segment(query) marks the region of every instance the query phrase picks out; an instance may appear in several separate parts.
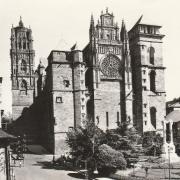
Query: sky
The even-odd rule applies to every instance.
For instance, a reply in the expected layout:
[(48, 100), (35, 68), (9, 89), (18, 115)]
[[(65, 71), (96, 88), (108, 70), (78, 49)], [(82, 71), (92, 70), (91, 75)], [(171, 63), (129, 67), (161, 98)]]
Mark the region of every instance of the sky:
[(180, 60), (179, 56), (180, 48), (180, 19), (179, 21), (180, 13), (180, 0), (0, 0), (0, 74), (3, 78), (2, 107), (6, 111), (11, 111), (11, 100), (10, 63), (10, 57), (9, 53), (10, 47), (10, 32), (12, 25), (17, 26), (21, 15), (24, 25), (28, 27), (30, 26), (32, 30), (34, 41), (34, 47), (36, 55), (35, 58), (36, 67), (41, 58), (47, 58), (52, 49), (61, 50), (63, 47), (70, 48), (77, 42), (80, 50), (88, 43), (88, 32), (91, 13), (94, 17), (96, 23), (103, 9), (104, 12), (107, 6), (110, 12), (113, 12), (116, 20), (120, 26), (123, 18), (129, 31), (133, 25), (137, 22), (141, 15), (143, 15), (145, 19), (150, 19), (150, 21), (162, 26), (161, 33), (165, 35), (163, 42), (163, 51), (164, 65), (167, 69), (165, 71), (165, 84), (167, 97), (165, 98), (169, 100), (180, 96), (180, 84), (178, 80), (180, 76)]

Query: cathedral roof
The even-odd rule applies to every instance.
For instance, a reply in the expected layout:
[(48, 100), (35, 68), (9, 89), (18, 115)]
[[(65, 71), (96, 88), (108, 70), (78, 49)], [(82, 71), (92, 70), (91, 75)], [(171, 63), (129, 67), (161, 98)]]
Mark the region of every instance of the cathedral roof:
[(70, 47), (68, 43), (62, 38), (61, 38), (58, 43), (54, 50), (61, 51), (69, 51), (70, 49)]
[(135, 28), (134, 27), (138, 25), (142, 25), (155, 26), (160, 28), (162, 26), (158, 25), (158, 23), (151, 19), (146, 16), (141, 15), (141, 16), (135, 24), (131, 29), (131, 30)]
[(154, 21), (154, 18), (152, 22), (152, 19), (150, 19), (146, 16), (141, 15), (141, 16), (137, 22), (136, 24), (140, 24), (149, 25), (161, 27), (162, 26), (158, 25), (158, 23)]

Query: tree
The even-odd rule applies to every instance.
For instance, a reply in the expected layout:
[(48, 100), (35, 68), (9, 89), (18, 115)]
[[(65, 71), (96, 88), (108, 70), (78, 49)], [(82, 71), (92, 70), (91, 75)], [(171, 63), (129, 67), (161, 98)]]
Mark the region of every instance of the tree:
[[(117, 169), (119, 168), (121, 169), (126, 167), (126, 161), (121, 153), (113, 148), (113, 145), (109, 146), (112, 137), (111, 135), (109, 140), (108, 138), (109, 134), (108, 132), (104, 132), (96, 126), (95, 126), (93, 122), (87, 122), (86, 126), (83, 128), (84, 127), (79, 127), (68, 132), (67, 135), (67, 142), (71, 150), (71, 155), (75, 158), (77, 162), (78, 160), (82, 161), (82, 160), (87, 162), (87, 166), (88, 170), (92, 172), (95, 168), (95, 166), (101, 171), (102, 168), (106, 168), (107, 172), (113, 172)], [(114, 138), (113, 143), (115, 140)]]
[(71, 150), (71, 155), (77, 159), (84, 160), (86, 160), (92, 158), (97, 150), (99, 145), (101, 145), (105, 140), (105, 133), (100, 129), (96, 126), (95, 126), (93, 122), (88, 122), (84, 128), (82, 127), (77, 127), (77, 128), (72, 130), (67, 133), (67, 137), (66, 141), (69, 146)]
[(148, 132), (144, 134), (143, 141), (143, 146), (145, 149), (146, 156), (147, 155), (154, 155), (152, 156), (160, 155), (161, 153), (161, 147), (163, 143), (163, 139), (160, 134), (156, 134), (155, 132)]
[(114, 130), (111, 130), (107, 131), (106, 136), (107, 136), (106, 138), (107, 142), (105, 143), (114, 149), (123, 153), (124, 157), (125, 158), (127, 162), (127, 166), (130, 167), (130, 166), (138, 161), (138, 157), (143, 151), (141, 144), (141, 138), (134, 127), (130, 128), (128, 128), (128, 123), (121, 123), (118, 128)]
[[(139, 148), (137, 151), (136, 145), (140, 142), (139, 141), (140, 136), (136, 133), (138, 132), (133, 128), (128, 128), (128, 124), (125, 123), (120, 125), (119, 128), (112, 130), (108, 130), (104, 132), (100, 129), (91, 121), (86, 123), (85, 127), (79, 127), (74, 129), (67, 133), (67, 142), (70, 148), (72, 156), (77, 160), (81, 160), (85, 161), (90, 162), (88, 167), (94, 166), (95, 163), (99, 169), (104, 168), (108, 171), (114, 172), (115, 169), (121, 169), (126, 167), (126, 165), (130, 165), (134, 157), (133, 162), (137, 162), (138, 158), (135, 152), (139, 152)], [(91, 170), (96, 167), (92, 167)], [(126, 163), (126, 159), (127, 161), (129, 163)], [(103, 158), (101, 158), (104, 157), (104, 161)]]
[(115, 173), (117, 169), (125, 169), (127, 164), (125, 159), (124, 158), (123, 154), (119, 151), (116, 150), (105, 144), (103, 144), (99, 146), (97, 154), (97, 166), (99, 173), (105, 175), (109, 175), (111, 173)]
[(8, 125), (12, 123), (12, 114), (9, 112), (5, 112), (7, 113), (3, 113), (2, 118), (2, 123), (1, 121), (2, 125), (2, 129), (4, 130), (7, 130), (8, 129)]

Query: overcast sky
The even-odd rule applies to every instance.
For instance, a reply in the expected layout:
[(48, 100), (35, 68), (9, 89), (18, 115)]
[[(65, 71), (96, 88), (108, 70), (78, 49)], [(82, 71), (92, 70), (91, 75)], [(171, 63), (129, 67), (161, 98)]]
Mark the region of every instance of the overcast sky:
[(10, 90), (11, 86), (10, 81), (10, 58), (9, 54), (10, 44), (10, 30), (13, 23), (14, 26), (18, 25), (20, 15), (21, 16), (25, 26), (31, 26), (34, 39), (34, 48), (36, 53), (35, 60), (37, 65), (41, 57), (47, 58), (51, 50), (61, 48), (64, 43), (67, 48), (70, 48), (76, 42), (78, 42), (78, 46), (82, 48), (88, 43), (88, 32), (91, 14), (92, 12), (96, 23), (102, 10), (105, 10), (107, 6), (110, 12), (114, 12), (115, 20), (121, 25), (122, 18), (124, 19), (128, 30), (133, 26), (143, 13), (145, 19), (150, 19), (150, 21), (163, 26), (161, 32), (166, 35), (163, 42), (163, 50), (164, 64), (167, 68), (165, 72), (165, 80), (166, 84), (167, 100), (171, 100), (172, 98), (180, 96), (180, 57), (179, 59), (180, 47), (180, 4), (179, 0), (102, 0), (0, 0), (0, 75), (4, 77), (3, 94), (3, 107), (6, 111), (10, 111), (11, 103), (11, 95)]

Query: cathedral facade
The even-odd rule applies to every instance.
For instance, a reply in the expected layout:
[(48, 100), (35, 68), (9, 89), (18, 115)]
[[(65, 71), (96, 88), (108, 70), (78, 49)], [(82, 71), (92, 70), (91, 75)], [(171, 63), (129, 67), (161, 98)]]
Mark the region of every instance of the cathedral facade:
[(164, 36), (159, 32), (160, 26), (144, 23), (142, 16), (129, 32), (127, 30), (123, 20), (120, 28), (115, 21), (113, 13), (106, 12), (101, 14), (97, 24), (94, 23), (93, 15), (91, 18), (89, 32), (89, 42), (83, 50), (79, 50), (77, 44), (67, 51), (56, 50), (52, 50), (48, 58), (48, 66), (44, 67), (41, 61), (35, 73), (33, 64), (34, 52), (32, 45), (32, 39), (31, 30), (24, 27), (21, 20), (18, 27), (12, 28), (11, 35), (11, 55), (13, 106), (13, 116), (15, 121), (18, 116), (21, 116), (23, 108), (28, 107), (32, 103), (32, 108), (31, 112), (38, 123), (38, 127), (37, 134), (42, 144), (48, 149), (55, 154), (60, 154), (66, 151), (67, 147), (65, 141), (67, 132), (72, 128), (85, 125), (86, 121), (92, 120), (99, 128), (104, 130), (117, 128), (120, 123), (127, 121), (130, 127), (135, 127), (142, 134), (147, 131), (156, 131), (161, 133), (162, 129), (162, 124), (165, 114), (165, 102), (164, 71), (162, 53), (162, 39)]

